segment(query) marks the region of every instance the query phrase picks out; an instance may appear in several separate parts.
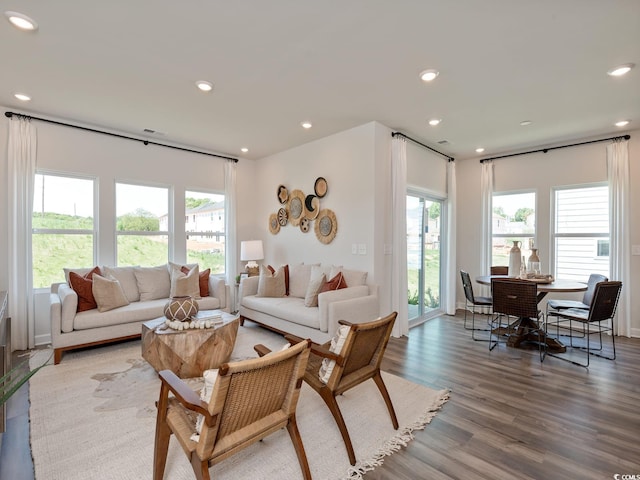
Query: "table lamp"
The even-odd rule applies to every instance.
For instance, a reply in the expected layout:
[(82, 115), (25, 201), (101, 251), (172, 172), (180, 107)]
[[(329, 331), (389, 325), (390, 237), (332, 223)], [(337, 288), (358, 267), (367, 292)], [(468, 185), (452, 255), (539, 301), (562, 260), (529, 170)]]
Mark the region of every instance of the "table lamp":
[(262, 240), (241, 241), (241, 261), (247, 261), (246, 270), (249, 276), (255, 276), (259, 274), (259, 267), (255, 260), (262, 260), (264, 257)]

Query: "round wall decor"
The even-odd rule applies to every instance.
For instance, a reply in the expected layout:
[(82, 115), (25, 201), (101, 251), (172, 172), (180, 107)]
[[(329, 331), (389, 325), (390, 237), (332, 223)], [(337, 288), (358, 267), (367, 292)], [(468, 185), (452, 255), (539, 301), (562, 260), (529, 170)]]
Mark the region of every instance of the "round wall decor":
[(321, 243), (328, 244), (334, 239), (337, 232), (337, 220), (333, 211), (329, 209), (322, 209), (319, 213), (315, 221), (315, 225), (314, 227), (316, 236)]
[(280, 224), (278, 220), (278, 217), (276, 213), (272, 213), (269, 217), (269, 229), (271, 233), (275, 235), (279, 232), (280, 228)]
[(316, 195), (320, 198), (324, 197), (326, 195), (328, 188), (327, 182), (325, 178), (323, 177), (318, 177), (315, 182), (314, 189)]
[(307, 195), (305, 199), (305, 218), (312, 220), (316, 218), (320, 210), (320, 202), (318, 197), (314, 195)]
[(288, 222), (288, 214), (286, 209), (284, 208), (280, 208), (277, 213), (278, 219), (278, 223), (282, 226), (286, 226)]
[(289, 196), (288, 213), (289, 211), (288, 221), (294, 226), (298, 226), (300, 222), (304, 215), (305, 206), (304, 205), (305, 197), (303, 192), (299, 190), (293, 190)]
[(302, 218), (300, 222), (300, 229), (303, 233), (307, 233), (309, 231), (310, 227), (310, 220), (307, 218)]
[(281, 204), (285, 204), (287, 202), (288, 198), (289, 197), (287, 188), (283, 185), (278, 186), (277, 194), (278, 200)]

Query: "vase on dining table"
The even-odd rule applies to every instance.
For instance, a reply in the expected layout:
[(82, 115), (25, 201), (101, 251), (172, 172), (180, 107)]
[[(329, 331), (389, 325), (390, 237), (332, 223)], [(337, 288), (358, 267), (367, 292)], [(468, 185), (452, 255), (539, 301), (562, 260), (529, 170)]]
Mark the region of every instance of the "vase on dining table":
[(528, 271), (533, 273), (537, 275), (541, 273), (540, 266), (540, 260), (537, 253), (539, 249), (535, 248), (531, 248), (531, 254), (528, 259), (527, 263)]
[(522, 263), (521, 256), (520, 241), (514, 240), (513, 245), (509, 253), (509, 262), (508, 275), (512, 277), (517, 277), (520, 275), (520, 271)]

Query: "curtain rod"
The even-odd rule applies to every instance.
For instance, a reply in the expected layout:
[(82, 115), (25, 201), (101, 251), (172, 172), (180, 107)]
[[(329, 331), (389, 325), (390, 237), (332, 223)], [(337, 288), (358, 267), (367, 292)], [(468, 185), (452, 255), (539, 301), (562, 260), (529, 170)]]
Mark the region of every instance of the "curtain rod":
[(417, 144), (438, 154), (448, 159), (449, 162), (454, 161), (454, 157), (452, 157), (441, 152), (410, 137), (400, 132), (393, 132), (391, 137), (400, 136)]
[(530, 151), (511, 154), (493, 157), (480, 160), (480, 163), (482, 163), (493, 160), (498, 159), (541, 152), (546, 153), (551, 150), (560, 149), (564, 148), (584, 145), (588, 144), (620, 139), (629, 140), (631, 135), (621, 135), (623, 136), (618, 136), (596, 140), (588, 141), (577, 143), (539, 149)]
[(215, 157), (233, 161), (237, 163), (239, 159), (231, 157), (195, 150), (187, 148), (164, 144), (152, 141), (128, 136), (81, 126), (42, 118), (25, 115), (9, 111), (5, 111), (5, 116), (10, 118), (14, 115), (23, 116), (27, 118), (63, 126), (70, 127), (90, 132), (103, 134), (124, 139), (142, 142), (145, 145), (154, 145), (188, 152)]

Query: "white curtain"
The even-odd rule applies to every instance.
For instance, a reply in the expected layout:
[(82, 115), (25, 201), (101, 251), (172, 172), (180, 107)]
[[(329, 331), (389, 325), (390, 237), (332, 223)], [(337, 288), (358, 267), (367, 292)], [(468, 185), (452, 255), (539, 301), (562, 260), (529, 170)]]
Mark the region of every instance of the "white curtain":
[[(493, 161), (486, 161), (481, 163), (481, 218), (482, 222), (481, 227), (481, 257), (480, 274), (485, 275), (490, 273), (492, 258), (492, 224), (493, 218), (492, 199), (494, 187), (493, 182), (494, 178), (493, 165)], [(486, 293), (489, 287), (482, 287)]]
[(392, 332), (394, 336), (408, 335), (409, 330), (408, 317), (408, 298), (406, 228), (407, 159), (406, 152), (406, 139), (396, 136), (392, 140), (391, 165), (392, 195), (392, 245), (391, 290), (391, 306), (393, 311), (397, 311), (398, 315)]
[(237, 166), (235, 161), (231, 160), (227, 160), (224, 167), (225, 179), (225, 231), (226, 235), (225, 256), (225, 262), (226, 282), (230, 287), (231, 303), (230, 307), (231, 311), (235, 310), (237, 304), (235, 283), (236, 281), (238, 256), (237, 251), (237, 230), (236, 226), (237, 208), (237, 197), (236, 174)]
[(33, 295), (31, 243), (33, 196), (36, 164), (37, 137), (35, 128), (27, 117), (13, 114), (9, 124), (8, 157), (8, 245), (9, 260), (8, 264), (9, 284), (9, 314), (12, 319), (12, 350), (23, 350), (35, 347), (35, 321)]
[(631, 309), (630, 300), (631, 294), (630, 267), (631, 263), (630, 252), (629, 224), (630, 220), (628, 140), (618, 140), (606, 146), (607, 158), (607, 170), (609, 186), (610, 232), (610, 279), (621, 281), (623, 285), (619, 301), (614, 330), (618, 335), (631, 337)]
[(447, 243), (446, 256), (444, 260), (444, 283), (445, 285), (442, 306), (446, 313), (450, 315), (454, 315), (456, 311), (456, 289), (458, 276), (456, 268), (456, 167), (454, 161), (449, 161), (447, 171), (447, 191), (446, 210), (447, 214), (446, 239)]

